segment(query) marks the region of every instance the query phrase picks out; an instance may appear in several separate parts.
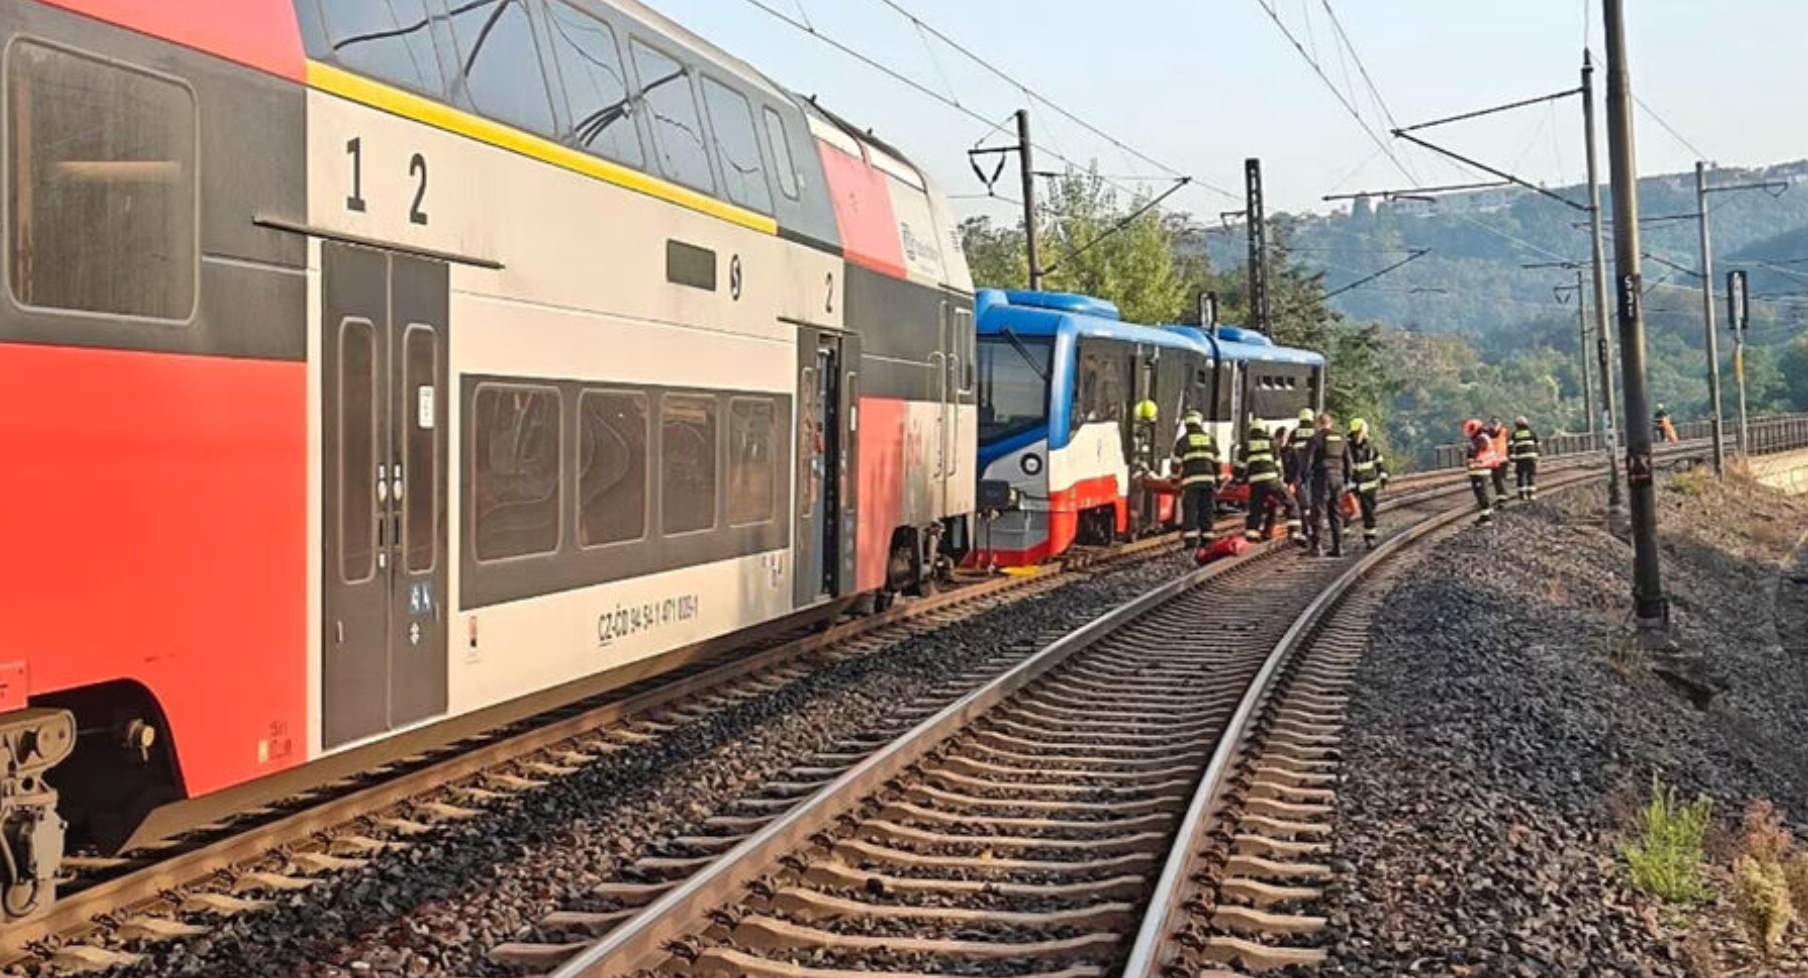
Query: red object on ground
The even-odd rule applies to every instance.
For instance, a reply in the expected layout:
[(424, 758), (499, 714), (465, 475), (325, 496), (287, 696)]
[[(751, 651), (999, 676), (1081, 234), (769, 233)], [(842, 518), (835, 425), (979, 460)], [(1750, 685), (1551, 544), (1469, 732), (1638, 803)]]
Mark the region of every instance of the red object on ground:
[(1203, 565), (1218, 560), (1241, 555), (1248, 550), (1250, 543), (1240, 535), (1231, 535), (1199, 548), (1195, 554), (1196, 564)]

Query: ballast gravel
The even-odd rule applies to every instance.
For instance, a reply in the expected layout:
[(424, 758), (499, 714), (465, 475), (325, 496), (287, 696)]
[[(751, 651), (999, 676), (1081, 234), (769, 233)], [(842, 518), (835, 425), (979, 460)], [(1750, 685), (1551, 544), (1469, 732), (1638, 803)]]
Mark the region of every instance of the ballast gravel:
[(947, 684), (951, 678), (1006, 655), (1020, 658), (1068, 630), (1192, 567), (1189, 554), (1173, 553), (1098, 569), (1050, 592), (986, 612), (961, 623), (906, 638), (870, 654), (835, 662), (779, 689), (695, 720), (509, 801), (492, 805), (474, 820), (448, 825), (402, 850), (382, 855), (365, 868), (325, 877), (313, 890), (284, 897), (274, 909), (217, 923), (206, 938), (144, 948), (145, 962), (117, 973), (135, 978), (197, 975), (398, 978), (519, 974), (486, 960), (488, 950), (499, 943), (535, 936), (534, 924), (555, 909), (604, 909), (590, 893), (599, 883), (632, 879), (625, 867), (641, 856), (667, 850), (673, 836), (711, 833), (700, 824), (711, 815), (738, 813), (734, 801), (779, 778), (785, 769), (866, 733), (896, 733), (899, 709)]
[(1700, 710), (1629, 645), (1631, 550), (1597, 516), (1604, 499), (1581, 490), (1505, 511), (1494, 527), (1471, 529), (1446, 541), (1391, 593), (1364, 660), (1348, 718), (1328, 909), (1333, 960), (1320, 974), (1383, 978), (1404, 975), (1509, 976), (1690, 975), (1679, 917), (1631, 891), (1614, 847), (1654, 779), (1714, 798), (1718, 815), (1734, 820), (1750, 798), (1772, 798), (1792, 823), (1808, 822), (1808, 764), (1799, 730), (1808, 712), (1808, 654), (1786, 650), (1773, 621), (1805, 508), (1742, 484), (1723, 492), (1689, 475), (1660, 487), (1663, 566), (1680, 654), (1705, 660), (1691, 671), (1724, 691)]

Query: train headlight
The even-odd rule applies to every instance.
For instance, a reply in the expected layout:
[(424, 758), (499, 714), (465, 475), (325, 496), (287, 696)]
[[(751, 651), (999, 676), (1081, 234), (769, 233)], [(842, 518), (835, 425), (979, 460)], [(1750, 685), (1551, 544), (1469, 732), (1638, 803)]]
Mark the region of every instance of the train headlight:
[(1035, 476), (1042, 472), (1043, 462), (1039, 454), (1029, 453), (1023, 456), (1020, 462), (1021, 469), (1026, 475)]

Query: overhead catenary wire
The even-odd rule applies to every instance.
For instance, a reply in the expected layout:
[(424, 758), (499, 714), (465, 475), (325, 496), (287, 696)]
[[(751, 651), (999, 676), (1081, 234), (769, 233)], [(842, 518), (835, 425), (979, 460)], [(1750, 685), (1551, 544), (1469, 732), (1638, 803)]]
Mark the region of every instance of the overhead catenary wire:
[[(954, 97), (938, 92), (929, 86), (863, 52), (810, 23), (773, 6), (765, 0), (742, 0), (747, 4), (798, 31), (807, 35), (922, 95), (988, 127), (988, 134), (980, 138), (982, 142), (999, 129), (999, 124)], [(1040, 143), (1031, 143), (1036, 152), (1058, 160), (1077, 171), (1086, 169), (1060, 151)], [(1140, 192), (1111, 179), (1102, 181), (1116, 190), (1138, 199), (1144, 195)]]
[(1060, 117), (1125, 153), (1152, 165), (1172, 178), (1188, 177), (1189, 182), (1229, 199), (1242, 200), (1241, 195), (1201, 179), (1164, 162), (1112, 135), (996, 65), (993, 60), (983, 57), (942, 30), (902, 5), (898, 0), (875, 0), (908, 21), (919, 31), (934, 37), (971, 62), (1023, 93), (1027, 99), (1043, 105)]
[[(1339, 103), (1377, 147), (1415, 187), (1422, 186), (1422, 180), (1400, 157), (1389, 142), (1383, 138), (1336, 86), (1317, 62), (1310, 55), (1268, 0), (1254, 0), (1336, 98)], [(1565, 256), (1463, 214), (1453, 214), (1457, 219), (1533, 253), (1557, 260), (1570, 260)], [(1377, 88), (1372, 92), (1392, 126), (1396, 126), (1391, 110), (1387, 109), (1385, 100)]]

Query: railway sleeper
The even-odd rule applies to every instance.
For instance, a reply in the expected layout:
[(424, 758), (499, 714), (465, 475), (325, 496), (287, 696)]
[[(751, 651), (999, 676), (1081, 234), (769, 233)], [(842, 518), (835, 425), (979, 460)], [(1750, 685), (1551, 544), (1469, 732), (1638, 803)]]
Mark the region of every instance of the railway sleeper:
[[(820, 968), (773, 960), (725, 947), (712, 947), (701, 952), (692, 966), (692, 972), (707, 978), (734, 976), (747, 976), (751, 978), (872, 978), (877, 973), (872, 971)], [(1021, 978), (1102, 978), (1104, 970), (1097, 966), (1066, 967), (1057, 971), (1029, 973)], [(883, 978), (947, 978), (947, 976), (932, 973), (886, 971)]]
[(831, 895), (800, 887), (791, 886), (779, 889), (769, 901), (773, 911), (807, 922), (831, 918), (859, 917), (925, 920), (982, 925), (1049, 928), (1070, 927), (1091, 930), (1123, 930), (1135, 922), (1135, 904), (1122, 901), (1106, 902), (1078, 908), (1046, 911), (1020, 912), (902, 904), (880, 904)]
[(960, 856), (940, 853), (928, 855), (904, 850), (862, 839), (845, 839), (834, 844), (831, 854), (851, 865), (860, 865), (866, 862), (882, 862), (904, 867), (965, 872), (993, 876), (1034, 873), (1060, 874), (1069, 877), (1090, 873), (1106, 874), (1154, 865), (1159, 855), (1152, 849), (1101, 858), (1067, 861)]
[(1132, 899), (1143, 893), (1147, 886), (1147, 880), (1139, 875), (1121, 875), (1095, 880), (1061, 884), (1043, 884), (990, 880), (936, 879), (892, 876), (854, 868), (840, 862), (824, 860), (811, 863), (803, 873), (803, 880), (815, 886), (886, 893), (975, 894), (995, 894), (1007, 897), (1038, 900), (1057, 899)]
[(732, 940), (736, 945), (763, 950), (782, 950), (804, 948), (831, 948), (855, 951), (887, 950), (898, 953), (998, 960), (1064, 959), (1091, 954), (1108, 954), (1122, 940), (1119, 933), (1105, 932), (1045, 941), (999, 942), (848, 935), (795, 924), (768, 916), (755, 914), (740, 921), (733, 929)]

